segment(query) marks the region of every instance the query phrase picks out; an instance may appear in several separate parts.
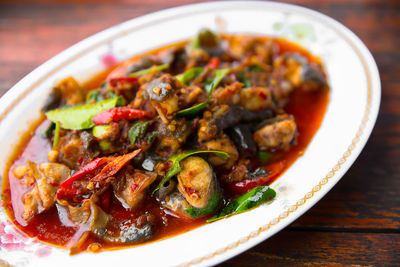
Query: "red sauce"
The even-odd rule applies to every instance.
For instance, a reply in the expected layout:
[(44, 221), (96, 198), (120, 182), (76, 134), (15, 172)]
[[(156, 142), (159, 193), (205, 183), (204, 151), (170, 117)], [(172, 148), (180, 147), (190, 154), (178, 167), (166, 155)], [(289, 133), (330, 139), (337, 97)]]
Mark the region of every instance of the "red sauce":
[[(44, 120), (43, 115), (23, 137), (20, 144), (16, 149), (14, 154), (10, 159), (4, 181), (2, 197), (6, 211), (14, 224), (29, 236), (35, 236), (38, 240), (62, 247), (66, 245), (76, 232), (76, 228), (63, 225), (60, 221), (56, 207), (37, 215), (26, 225), (20, 217), (22, 206), (21, 198), (25, 192), (19, 184), (19, 180), (15, 178), (12, 171), (14, 167), (24, 164), (29, 160), (38, 163), (47, 161), (47, 155), (51, 148), (51, 144), (42, 135), (49, 122)], [(282, 161), (287, 169), (300, 156), (304, 153), (305, 149), (320, 126), (329, 100), (329, 91), (307, 92), (297, 90), (290, 96), (290, 100), (285, 109), (287, 113), (294, 115), (299, 134), (296, 145), (292, 147), (287, 151), (276, 151), (267, 165)], [(157, 232), (150, 242), (170, 237), (190, 230), (205, 224), (206, 218), (191, 220), (179, 218), (175, 215), (161, 209), (158, 203), (154, 199), (148, 198), (140, 208), (130, 211), (124, 209), (118, 201), (113, 199), (111, 205), (110, 213), (117, 220), (124, 220), (136, 217), (145, 211), (149, 211), (156, 216), (156, 222)], [(280, 53), (289, 52), (296, 52), (302, 54), (311, 61), (319, 61), (304, 49), (284, 40), (278, 40), (280, 48)], [(97, 75), (84, 86), (88, 90), (98, 87), (105, 78), (115, 67)], [(86, 245), (95, 242), (100, 246), (100, 250), (105, 249), (115, 249), (119, 246), (102, 241), (93, 235), (86, 240)], [(153, 54), (161, 52), (172, 46), (168, 46), (145, 54)], [(137, 61), (137, 56), (128, 62)]]

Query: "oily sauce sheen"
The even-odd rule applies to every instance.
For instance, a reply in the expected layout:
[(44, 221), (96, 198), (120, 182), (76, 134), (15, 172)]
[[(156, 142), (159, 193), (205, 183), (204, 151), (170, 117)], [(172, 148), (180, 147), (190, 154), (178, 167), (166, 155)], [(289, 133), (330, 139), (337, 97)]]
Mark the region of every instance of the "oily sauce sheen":
[[(49, 210), (37, 215), (26, 225), (21, 224), (22, 220), (16, 217), (20, 212), (22, 208), (19, 204), (24, 192), (19, 184), (19, 180), (14, 176), (12, 171), (14, 167), (23, 164), (28, 160), (38, 163), (47, 161), (47, 155), (51, 148), (51, 144), (48, 139), (43, 138), (43, 133), (50, 123), (42, 114), (37, 122), (32, 124), (31, 129), (24, 135), (9, 162), (3, 185), (3, 201), (6, 211), (16, 226), (30, 237), (36, 237), (38, 240), (62, 247), (65, 247), (77, 231), (76, 227), (69, 227), (62, 224), (55, 206)], [(300, 88), (290, 95), (290, 99), (284, 110), (294, 116), (298, 129), (297, 143), (287, 151), (281, 150), (276, 151), (266, 166), (283, 161), (285, 170), (300, 156), (304, 153), (305, 149), (320, 126), (329, 100), (329, 90), (324, 90), (308, 92)], [(116, 220), (125, 221), (136, 217), (145, 211), (149, 211), (155, 216), (156, 230), (155, 235), (146, 243), (171, 237), (203, 225), (208, 217), (184, 220), (175, 216), (170, 212), (161, 208), (154, 198), (147, 196), (140, 207), (130, 210), (125, 209), (116, 198), (111, 198), (110, 213)], [(280, 54), (287, 52), (299, 53), (312, 62), (319, 61), (307, 51), (296, 45), (281, 39), (277, 39)], [(120, 246), (101, 240), (91, 233), (82, 248), (86, 249), (94, 244), (96, 248), (90, 251), (100, 251), (106, 249), (116, 249)], [(87, 91), (98, 87), (109, 73), (117, 67), (114, 67), (98, 75), (84, 85)], [(156, 54), (174, 46), (170, 45), (145, 54)], [(236, 195), (228, 190), (225, 193), (225, 199), (228, 200)], [(141, 56), (136, 56), (133, 61)], [(182, 42), (174, 45), (182, 45)], [(254, 164), (259, 165), (256, 161)]]

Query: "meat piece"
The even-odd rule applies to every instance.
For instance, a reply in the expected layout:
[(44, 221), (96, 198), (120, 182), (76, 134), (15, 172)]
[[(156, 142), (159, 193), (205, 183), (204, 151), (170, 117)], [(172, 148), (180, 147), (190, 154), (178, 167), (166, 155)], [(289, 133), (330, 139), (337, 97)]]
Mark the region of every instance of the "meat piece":
[(294, 116), (282, 115), (267, 122), (267, 124), (260, 129), (255, 132), (253, 136), (259, 148), (262, 150), (274, 149), (275, 148), (288, 149), (293, 142), (296, 136), (297, 130), (296, 124), (293, 117)]
[[(217, 135), (218, 131), (217, 127), (215, 123), (215, 120), (213, 116), (213, 113), (209, 111), (205, 111), (203, 115), (203, 118), (199, 120), (198, 139), (201, 142), (209, 140), (213, 138)], [(225, 105), (224, 108), (223, 112), (224, 112), (229, 109), (229, 107)]]
[(248, 110), (242, 106), (234, 105), (235, 106), (222, 105), (218, 105), (213, 107), (211, 111), (204, 112), (203, 117), (199, 122), (200, 126), (199, 125), (198, 133), (199, 141), (202, 142), (209, 140), (213, 138), (219, 133), (223, 130), (234, 126), (241, 123), (246, 123), (255, 121), (265, 119), (271, 118), (273, 114), (273, 109), (266, 109), (259, 111), (252, 111)]
[(241, 103), (241, 89), (243, 85), (244, 84), (237, 82), (235, 82), (225, 87), (221, 87), (213, 91), (212, 100), (213, 104), (217, 104), (219, 105), (223, 104), (230, 105), (235, 105), (239, 104), (240, 101)]
[(203, 159), (199, 157), (191, 156), (181, 162), (182, 171), (177, 175), (178, 181), (178, 190), (183, 194), (190, 205), (196, 208), (205, 208), (208, 204), (208, 202), (214, 194), (215, 190), (215, 175), (208, 163)]
[(125, 208), (133, 208), (137, 206), (145, 197), (147, 188), (156, 180), (157, 174), (153, 172), (142, 171), (135, 169), (131, 166), (127, 166), (120, 172), (118, 174), (116, 178), (112, 183), (115, 195)]
[(275, 59), (273, 64), (274, 66), (274, 70), (271, 76), (270, 82), (270, 86), (273, 92), (274, 97), (281, 108), (287, 103), (287, 96), (297, 88), (302, 88), (307, 91), (314, 91), (328, 88), (327, 81), (320, 64), (308, 62), (304, 56), (294, 53), (287, 53)]
[(246, 123), (263, 119), (267, 119), (272, 117), (273, 111), (269, 109), (264, 110), (255, 112), (254, 111), (250, 111), (241, 106), (232, 106), (224, 112), (218, 114), (214, 117), (216, 128), (220, 131), (241, 123)]
[(156, 57), (154, 56), (143, 56), (140, 60), (140, 61), (135, 63), (131, 65), (127, 68), (126, 75), (145, 69), (149, 68), (155, 65), (159, 65), (163, 63)]
[(262, 87), (249, 87), (251, 88), (242, 89), (240, 93), (240, 104), (247, 109), (251, 111), (261, 111), (265, 109), (271, 109), (275, 106), (272, 98), (272, 94), (270, 90), (268, 88)]
[(66, 165), (72, 169), (78, 169), (80, 166), (79, 160), (83, 157), (84, 151), (83, 145), (81, 144), (81, 140), (79, 136), (77, 134), (69, 133), (68, 134), (61, 137), (60, 138), (57, 147), (58, 150), (59, 148), (59, 155), (58, 157), (59, 161)]
[(121, 156), (97, 158), (84, 166), (67, 180), (60, 185), (57, 191), (57, 199), (67, 201), (68, 203), (79, 204), (84, 200), (93, 196), (99, 195), (107, 190), (119, 171), (130, 161), (142, 151), (138, 149), (132, 152)]
[(103, 232), (108, 222), (111, 221), (111, 216), (104, 212), (99, 206), (95, 204), (95, 197), (90, 199), (85, 199), (80, 205), (76, 206), (72, 206), (70, 205), (66, 206), (68, 210), (69, 214), (69, 219), (74, 223), (81, 225), (86, 224), (89, 230), (94, 232), (95, 231), (99, 233)]
[(23, 184), (28, 188), (30, 188), (27, 193), (24, 194), (22, 201), (23, 201), (24, 209), (22, 214), (22, 218), (27, 221), (31, 220), (35, 215), (51, 208), (55, 204), (57, 187), (70, 176), (70, 169), (63, 164), (53, 163), (46, 163), (36, 164), (28, 160), (28, 166), (24, 165), (24, 167), (19, 166), (14, 172), (15, 176), (20, 179)]
[(265, 41), (265, 39), (261, 37), (245, 35), (237, 35), (231, 37), (230, 48), (232, 51), (232, 53), (238, 57), (243, 57), (243, 55), (256, 55), (261, 59), (259, 60), (267, 64), (271, 64), (273, 57), (279, 52), (279, 48), (275, 42), (271, 41)]
[(45, 103), (42, 108), (42, 112), (46, 112), (50, 110), (58, 108), (61, 105), (62, 101), (62, 95), (61, 91), (59, 87), (53, 87), (51, 91), (45, 102)]
[(233, 141), (235, 145), (238, 149), (241, 155), (245, 157), (254, 157), (257, 151), (257, 148), (251, 132), (250, 130), (250, 126), (245, 124), (240, 124), (228, 129), (228, 133), (230, 137)]
[(158, 122), (155, 128), (155, 132), (157, 136), (154, 152), (159, 156), (164, 157), (168, 157), (178, 152), (183, 144), (186, 143), (188, 137), (193, 131), (193, 122), (182, 118), (180, 119), (175, 119), (171, 121), (168, 125)]
[(155, 194), (158, 199), (161, 200), (165, 200), (165, 198), (169, 195), (174, 191), (175, 191), (177, 183), (173, 180), (170, 180), (165, 183), (161, 185), (161, 187), (157, 190)]
[(183, 108), (191, 107), (192, 106), (198, 103), (200, 103), (206, 100), (207, 99), (207, 95), (206, 91), (205, 91), (198, 86), (194, 85), (182, 88), (178, 91), (178, 96), (179, 106)]
[(75, 105), (84, 102), (85, 98), (85, 94), (83, 89), (76, 80), (72, 77), (68, 77), (56, 83), (57, 90), (60, 90), (62, 98), (66, 105)]
[[(152, 221), (146, 218), (145, 218), (143, 223), (139, 227), (138, 222), (132, 224), (127, 227), (125, 227), (120, 231), (119, 236), (112, 236), (107, 233), (102, 238), (108, 241), (113, 243), (124, 244), (130, 244), (150, 239), (155, 233), (155, 228)], [(144, 215), (140, 217), (151, 217)], [(139, 221), (140, 219), (136, 220)]]
[(168, 195), (167, 195), (162, 203), (162, 206), (173, 212), (178, 215), (186, 218), (190, 218), (189, 214), (186, 213), (185, 210), (191, 207), (184, 196), (178, 191), (176, 191)]
[(164, 123), (168, 125), (168, 120), (171, 115), (179, 109), (178, 104), (178, 98), (177, 93), (181, 88), (181, 83), (173, 76), (169, 74), (165, 74), (160, 77), (149, 82), (141, 86), (133, 102), (133, 106), (138, 109), (145, 110), (151, 112), (157, 112), (160, 117), (162, 118)]
[(59, 217), (62, 223), (67, 226), (74, 227), (79, 227), (74, 235), (66, 245), (70, 250), (70, 254), (74, 254), (80, 251), (85, 242), (88, 237), (90, 232), (100, 237), (104, 237), (107, 233), (107, 229), (106, 228), (110, 221), (112, 221), (112, 217), (106, 213), (96, 204), (97, 198), (92, 198), (86, 199), (78, 206), (74, 206), (68, 205), (67, 201), (59, 201), (57, 206)]
[(249, 171), (248, 168), (249, 160), (240, 160), (237, 164), (233, 166), (230, 172), (221, 176), (220, 177), (221, 180), (226, 184), (233, 182), (241, 181), (247, 178), (248, 178), (247, 175)]
[(238, 160), (239, 156), (239, 154), (235, 146), (231, 140), (225, 135), (223, 135), (223, 136), (217, 139), (206, 142), (201, 145), (201, 148), (207, 150), (213, 150), (222, 151), (228, 153), (230, 157), (226, 160), (216, 155), (212, 154), (208, 158), (210, 162), (213, 166), (217, 166), (224, 165), (223, 167), (227, 169), (233, 166), (234, 163)]

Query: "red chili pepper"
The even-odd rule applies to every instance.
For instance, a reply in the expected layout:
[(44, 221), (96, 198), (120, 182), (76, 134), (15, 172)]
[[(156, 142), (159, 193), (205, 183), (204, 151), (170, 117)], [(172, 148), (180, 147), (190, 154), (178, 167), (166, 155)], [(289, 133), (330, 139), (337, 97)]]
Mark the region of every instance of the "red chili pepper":
[(220, 64), (220, 59), (218, 57), (215, 57), (211, 58), (207, 65), (206, 64), (205, 68), (212, 69), (218, 68)]
[(99, 182), (103, 182), (100, 186), (104, 186), (108, 184), (107, 182), (103, 183), (105, 179), (114, 175), (127, 163), (141, 151), (141, 148), (128, 154), (122, 156), (114, 157), (106, 157), (98, 158), (90, 162), (69, 178), (60, 185), (57, 191), (57, 199), (69, 199), (90, 193), (91, 190), (86, 187), (84, 183), (78, 182), (85, 180), (96, 182), (96, 189), (100, 188)]
[(253, 179), (248, 179), (237, 182), (233, 182), (228, 185), (230, 189), (235, 191), (238, 192), (246, 192), (253, 188), (257, 186), (261, 186), (266, 185), (279, 175), (282, 173), (285, 168), (286, 165), (284, 161), (280, 161), (273, 163), (266, 166), (265, 169), (270, 173), (266, 176), (257, 177)]
[(107, 124), (114, 121), (114, 122), (119, 121), (123, 119), (137, 119), (146, 117), (151, 118), (152, 114), (149, 112), (141, 110), (131, 108), (127, 107), (116, 107), (102, 112), (98, 114), (92, 118), (92, 121), (97, 125)]
[(138, 78), (134, 77), (118, 77), (116, 78), (111, 78), (109, 81), (110, 85), (113, 87), (115, 87), (119, 85), (117, 84), (124, 83), (133, 83), (138, 81)]
[(69, 178), (60, 185), (57, 191), (57, 199), (67, 199), (83, 193), (84, 189), (76, 181), (87, 179), (92, 176), (93, 176), (98, 172), (109, 162), (110, 158), (106, 157), (101, 157), (103, 158), (98, 158), (92, 161), (83, 167)]
[(116, 157), (101, 170), (96, 176), (91, 179), (92, 181), (97, 182), (104, 181), (105, 179), (114, 175), (128, 162), (132, 159), (138, 154), (140, 153), (141, 149), (137, 149), (131, 153)]

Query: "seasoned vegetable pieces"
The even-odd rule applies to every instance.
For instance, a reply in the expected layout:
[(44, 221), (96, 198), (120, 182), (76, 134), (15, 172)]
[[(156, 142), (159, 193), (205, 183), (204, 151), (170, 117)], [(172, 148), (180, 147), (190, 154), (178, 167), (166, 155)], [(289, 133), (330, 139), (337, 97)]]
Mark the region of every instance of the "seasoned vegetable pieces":
[[(279, 39), (247, 35), (220, 35), (204, 28), (193, 40), (179, 43), (121, 63), (86, 85), (82, 86), (71, 77), (56, 84), (43, 110), (48, 119), (40, 130), (40, 136), (35, 135), (18, 161), (19, 167), (10, 171), (11, 187), (15, 217), (19, 224), (29, 227), (29, 232), (48, 231), (50, 244), (62, 241), (72, 254), (82, 251), (96, 251), (143, 242), (213, 221), (246, 211), (274, 198), (277, 192), (268, 187), (304, 150), (319, 122), (311, 122), (311, 118), (320, 120), (323, 110), (318, 111), (314, 106), (323, 107), (327, 90), (326, 76), (319, 61), (295, 46)], [(52, 163), (35, 164), (47, 160)]]

